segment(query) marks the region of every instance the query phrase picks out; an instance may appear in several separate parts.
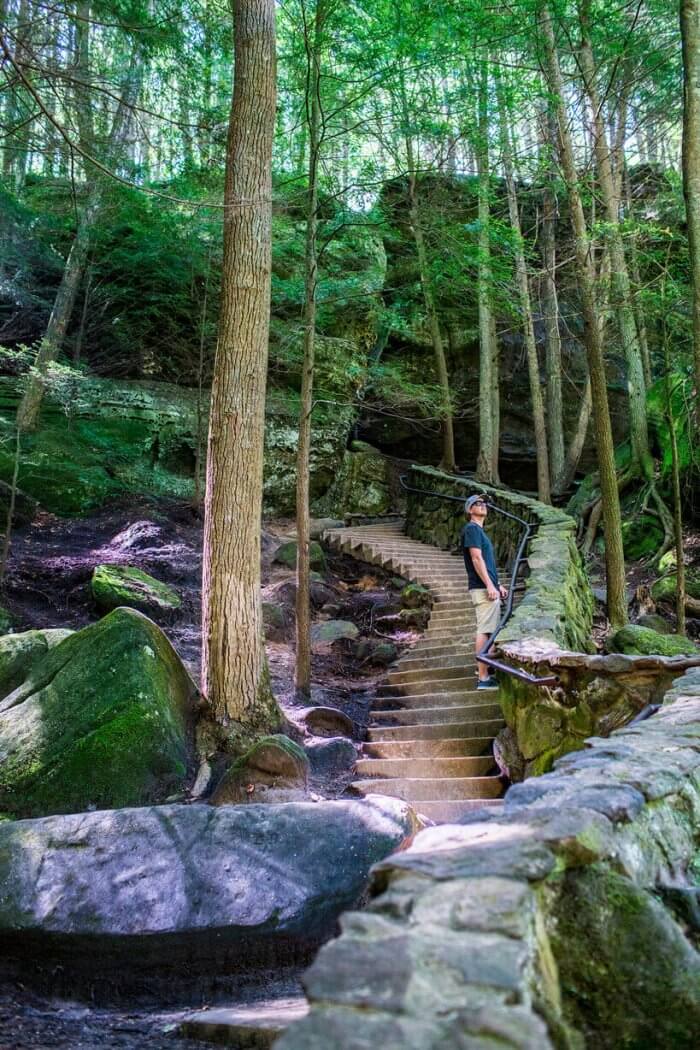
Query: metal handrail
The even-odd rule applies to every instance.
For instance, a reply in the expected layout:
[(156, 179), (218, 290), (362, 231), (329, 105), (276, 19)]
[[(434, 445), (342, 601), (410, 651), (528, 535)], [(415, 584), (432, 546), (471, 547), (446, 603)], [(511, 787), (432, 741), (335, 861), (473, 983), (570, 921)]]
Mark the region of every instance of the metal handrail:
[[(559, 679), (554, 675), (540, 677), (510, 666), (488, 655), (498, 635), (510, 618), (512, 611), (517, 575), (533, 530), (532, 524), (487, 500), (487, 507), (519, 524), (524, 528), (515, 556), (510, 576), (510, 585), (505, 607), (496, 630), (490, 636), (487, 642), (476, 655), (477, 660), (496, 670), (530, 684), (538, 686), (558, 685)], [(405, 474), (399, 477), (399, 482), (405, 491), (463, 504), (465, 497), (454, 496), (408, 485)]]

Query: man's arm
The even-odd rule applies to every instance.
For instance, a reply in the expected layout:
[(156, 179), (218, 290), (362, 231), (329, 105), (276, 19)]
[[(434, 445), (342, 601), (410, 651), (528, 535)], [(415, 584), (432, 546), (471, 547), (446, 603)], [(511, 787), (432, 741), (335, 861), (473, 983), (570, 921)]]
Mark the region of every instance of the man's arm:
[(481, 549), (478, 547), (468, 547), (474, 569), (479, 577), (485, 585), (489, 599), (492, 600), (498, 600), (500, 596), (498, 588), (493, 583), (488, 573)]

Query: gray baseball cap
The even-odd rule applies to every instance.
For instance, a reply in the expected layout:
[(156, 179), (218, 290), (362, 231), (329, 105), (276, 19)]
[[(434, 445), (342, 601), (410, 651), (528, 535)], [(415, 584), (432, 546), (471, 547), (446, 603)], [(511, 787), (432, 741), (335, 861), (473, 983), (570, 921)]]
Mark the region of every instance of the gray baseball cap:
[(487, 502), (487, 496), (483, 493), (478, 493), (469, 497), (465, 502), (464, 508), (467, 513), (477, 501), (482, 501)]

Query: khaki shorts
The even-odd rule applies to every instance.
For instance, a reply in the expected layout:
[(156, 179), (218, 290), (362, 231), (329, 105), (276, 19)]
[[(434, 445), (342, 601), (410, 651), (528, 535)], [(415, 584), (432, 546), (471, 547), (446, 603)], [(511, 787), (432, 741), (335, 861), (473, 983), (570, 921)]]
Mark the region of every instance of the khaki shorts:
[(493, 634), (497, 628), (500, 619), (501, 605), (500, 600), (489, 600), (486, 588), (470, 590), (470, 592), (476, 615), (476, 630), (478, 634)]

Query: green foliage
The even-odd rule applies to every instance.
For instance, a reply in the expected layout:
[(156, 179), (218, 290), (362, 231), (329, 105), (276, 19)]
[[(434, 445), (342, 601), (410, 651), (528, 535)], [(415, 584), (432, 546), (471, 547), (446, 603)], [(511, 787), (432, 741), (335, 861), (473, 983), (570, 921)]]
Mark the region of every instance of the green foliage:
[(649, 422), (654, 436), (662, 472), (667, 475), (671, 473), (672, 457), (667, 401), (670, 402), (671, 417), (678, 447), (679, 465), (681, 471), (687, 471), (694, 467), (700, 467), (700, 451), (694, 431), (693, 416), (696, 404), (690, 361), (686, 366), (681, 360), (668, 378), (660, 378), (648, 391), (647, 402)]

